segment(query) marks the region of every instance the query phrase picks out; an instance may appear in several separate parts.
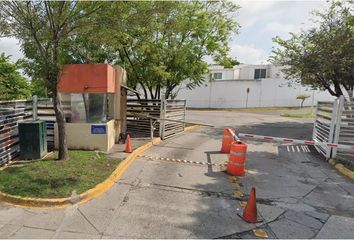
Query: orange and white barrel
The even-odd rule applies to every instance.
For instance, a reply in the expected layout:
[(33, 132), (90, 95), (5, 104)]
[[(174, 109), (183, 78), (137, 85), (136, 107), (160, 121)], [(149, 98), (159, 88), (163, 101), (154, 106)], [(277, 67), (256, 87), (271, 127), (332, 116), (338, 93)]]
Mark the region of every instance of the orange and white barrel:
[(227, 166), (227, 173), (231, 175), (238, 176), (244, 176), (245, 174), (245, 166), (247, 149), (247, 145), (244, 143), (240, 141), (233, 141), (231, 144), (229, 159)]
[(231, 145), (231, 144), (233, 141), (233, 137), (232, 133), (234, 133), (234, 130), (229, 128), (230, 129), (224, 129), (223, 134), (222, 144), (221, 151), (223, 153), (230, 153)]

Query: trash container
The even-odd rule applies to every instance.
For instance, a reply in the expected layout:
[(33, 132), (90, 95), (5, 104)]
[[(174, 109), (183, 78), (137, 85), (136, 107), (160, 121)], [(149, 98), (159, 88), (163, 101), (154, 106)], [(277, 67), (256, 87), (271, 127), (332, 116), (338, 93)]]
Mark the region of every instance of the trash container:
[(47, 153), (46, 125), (45, 121), (37, 120), (29, 120), (18, 123), (18, 127), (19, 133), (20, 159), (40, 159), (44, 157)]

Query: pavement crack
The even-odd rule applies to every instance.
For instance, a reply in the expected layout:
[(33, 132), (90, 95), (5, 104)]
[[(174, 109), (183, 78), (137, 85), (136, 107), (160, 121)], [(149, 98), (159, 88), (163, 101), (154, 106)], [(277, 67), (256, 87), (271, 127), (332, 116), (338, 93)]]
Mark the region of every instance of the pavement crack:
[(80, 209), (80, 208), (77, 209), (78, 211), (90, 225), (96, 230), (98, 234), (102, 234), (96, 227), (86, 216)]
[(298, 224), (311, 229), (312, 230), (319, 230), (317, 228), (309, 226), (301, 222), (299, 222), (295, 220), (285, 217), (286, 219), (290, 221)]
[(309, 192), (302, 196), (300, 200), (302, 200), (312, 193), (318, 186), (318, 184), (314, 186)]
[(39, 227), (33, 226), (23, 225), (23, 227), (34, 229), (45, 230), (55, 232), (55, 230), (46, 228)]
[(321, 222), (323, 225), (328, 219), (328, 218), (325, 220), (311, 215), (306, 212), (304, 212), (305, 215), (312, 218), (317, 220)]
[[(287, 211), (286, 209), (285, 211), (278, 216), (274, 219), (270, 221), (267, 222), (265, 221), (264, 224), (260, 224), (259, 227), (261, 227), (269, 224), (279, 220), (280, 219), (284, 216)], [(263, 220), (265, 220), (264, 217), (263, 218), (262, 214), (260, 214)]]
[(317, 238), (317, 236), (324, 226), (328, 220), (331, 216), (329, 216), (325, 222), (324, 222), (322, 226), (318, 231), (313, 238), (315, 238), (313, 239)]
[(9, 235), (9, 238), (15, 235), (19, 230), (23, 228), (23, 225), (20, 227), (15, 231)]
[[(160, 188), (158, 189), (169, 191), (181, 192), (186, 193), (197, 194), (208, 197), (215, 197), (219, 198), (221, 197), (225, 199), (236, 200), (240, 200), (240, 199), (233, 196), (233, 195), (222, 192), (220, 192), (210, 191), (197, 189), (174, 186), (162, 184), (153, 183), (150, 185), (155, 186)], [(148, 187), (150, 186), (145, 186)]]

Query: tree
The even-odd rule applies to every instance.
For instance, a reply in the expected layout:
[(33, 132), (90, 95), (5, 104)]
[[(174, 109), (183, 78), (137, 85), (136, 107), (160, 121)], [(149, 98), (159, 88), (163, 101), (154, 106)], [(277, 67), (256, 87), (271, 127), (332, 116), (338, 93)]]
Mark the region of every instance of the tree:
[(310, 95), (306, 94), (300, 94), (295, 98), (298, 99), (302, 100), (301, 103), (301, 109), (303, 106), (303, 104), (306, 99), (310, 97)]
[(276, 37), (272, 40), (281, 47), (274, 49), (271, 58), (271, 62), (284, 66), (283, 71), (288, 79), (295, 79), (295, 81), (310, 85), (315, 89), (321, 89), (326, 90), (332, 95), (337, 97), (343, 94), (343, 89), (346, 90), (349, 96), (353, 96), (354, 80), (354, 17), (353, 13), (354, 5), (354, 1), (343, 2), (333, 1), (324, 13), (315, 12), (316, 19), (312, 20), (317, 26), (307, 30), (302, 30), (299, 34), (291, 33), (291, 38), (287, 40)]
[(31, 90), (29, 82), (20, 74), (18, 64), (10, 62), (10, 57), (5, 55), (6, 54), (2, 53), (0, 55), (0, 100), (4, 100), (25, 99), (31, 97)]
[(121, 65), (127, 68), (129, 84), (132, 88), (139, 89), (144, 93), (144, 97), (153, 99), (160, 98), (163, 93), (167, 99), (172, 96), (177, 88), (183, 81), (187, 80), (189, 89), (202, 84), (207, 70), (207, 63), (203, 60), (207, 56), (212, 56), (215, 61), (231, 65), (235, 63), (233, 59), (227, 57), (229, 49), (228, 44), (231, 34), (238, 31), (238, 26), (233, 17), (239, 6), (229, 2), (199, 2), (195, 1), (189, 2), (152, 2), (120, 2), (106, 6), (105, 13), (98, 16), (101, 22), (107, 24), (107, 28), (98, 27), (94, 36), (91, 36), (91, 41), (95, 43), (99, 39), (103, 49), (116, 53), (118, 57), (113, 62)]
[(224, 58), (219, 60), (218, 63), (220, 65), (224, 67), (225, 68), (233, 68), (235, 66), (241, 64), (236, 60), (238, 59), (228, 58), (230, 57), (226, 57)]
[(46, 87), (53, 98), (53, 105), (58, 126), (59, 144), (59, 159), (63, 160), (68, 159), (68, 154), (66, 140), (64, 112), (61, 105), (60, 96), (57, 91), (57, 86), (61, 71), (65, 58), (63, 49), (66, 40), (76, 35), (80, 32), (91, 26), (92, 22), (90, 16), (100, 8), (100, 4), (96, 2), (64, 1), (29, 1), (25, 2), (15, 1), (4, 1), (0, 3), (0, 32), (2, 36), (13, 36), (20, 40), (20, 44), (28, 63), (31, 64), (31, 70), (34, 75), (43, 79)]

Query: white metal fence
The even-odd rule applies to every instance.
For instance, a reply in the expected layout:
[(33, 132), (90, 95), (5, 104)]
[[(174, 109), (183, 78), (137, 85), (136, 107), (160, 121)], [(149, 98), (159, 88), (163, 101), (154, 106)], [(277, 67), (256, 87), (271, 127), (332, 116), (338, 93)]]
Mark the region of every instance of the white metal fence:
[(52, 99), (37, 99), (36, 95), (32, 99), (24, 100), (0, 101), (0, 165), (5, 163), (15, 158), (19, 155), (19, 146), (18, 123), (25, 120), (32, 119), (38, 119), (46, 121), (47, 137), (47, 143), (48, 149), (54, 148), (54, 132), (55, 114), (53, 108)]
[[(353, 146), (354, 144), (354, 99), (352, 98), (347, 99), (342, 96), (333, 102), (323, 101), (318, 102), (313, 132), (313, 140), (320, 143), (325, 142)], [(316, 149), (327, 158), (335, 158), (353, 165), (354, 162), (354, 152), (343, 148), (334, 148), (323, 146), (316, 146)]]
[[(343, 99), (340, 103), (339, 101), (339, 106), (337, 120), (334, 137), (334, 143), (346, 145), (354, 145), (354, 99), (352, 98), (345, 100)], [(331, 157), (354, 165), (354, 152), (343, 149), (333, 149)]]
[(134, 137), (140, 137), (159, 136), (164, 139), (174, 136), (179, 133), (184, 132), (185, 124), (186, 100), (149, 100), (127, 99), (127, 132)]
[(0, 165), (5, 163), (15, 158), (19, 155), (19, 144), (18, 123), (27, 119), (31, 118), (33, 114), (32, 111), (32, 100), (16, 100), (14, 101), (0, 101)]

